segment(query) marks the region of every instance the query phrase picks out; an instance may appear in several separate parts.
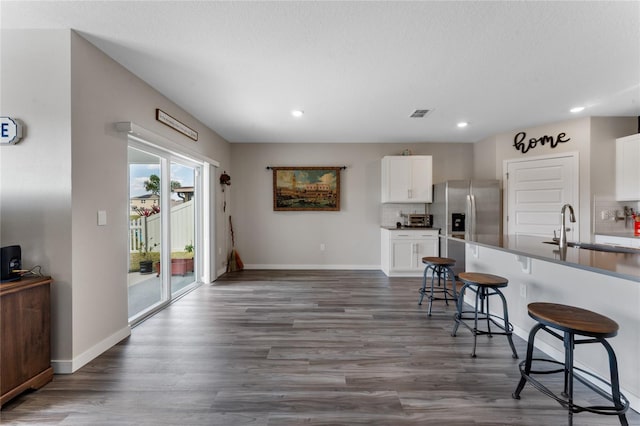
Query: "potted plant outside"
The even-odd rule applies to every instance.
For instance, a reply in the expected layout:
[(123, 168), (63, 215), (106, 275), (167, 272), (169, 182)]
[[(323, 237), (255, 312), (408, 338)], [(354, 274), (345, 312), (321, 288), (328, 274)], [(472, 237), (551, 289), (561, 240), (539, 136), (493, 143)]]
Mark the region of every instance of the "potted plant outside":
[(151, 244), (150, 240), (153, 239), (150, 237), (148, 243), (141, 242), (139, 248), (140, 259), (139, 264), (139, 269), (141, 274), (149, 274), (153, 272), (153, 262), (151, 258), (151, 253), (153, 249), (159, 245), (158, 243)]
[[(186, 244), (184, 250), (184, 251), (188, 257), (181, 257), (171, 258), (171, 275), (179, 275), (184, 276), (188, 273), (194, 271), (194, 264), (193, 253), (194, 249), (193, 244)], [(157, 276), (160, 276), (161, 270), (161, 262), (156, 260), (155, 267)], [(183, 256), (176, 252), (177, 256)]]
[(185, 259), (185, 266), (186, 272), (193, 272), (194, 270), (194, 247), (192, 243), (185, 245), (184, 250), (187, 254), (188, 256), (190, 256)]

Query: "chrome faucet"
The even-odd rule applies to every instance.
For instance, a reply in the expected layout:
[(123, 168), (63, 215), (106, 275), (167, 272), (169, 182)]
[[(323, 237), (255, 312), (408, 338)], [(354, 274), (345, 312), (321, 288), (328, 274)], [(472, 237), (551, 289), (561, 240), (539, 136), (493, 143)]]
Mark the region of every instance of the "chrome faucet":
[(573, 207), (569, 204), (564, 204), (561, 209), (561, 217), (562, 227), (560, 232), (559, 245), (560, 248), (566, 248), (567, 244), (567, 234), (566, 236), (567, 227), (566, 229), (565, 211), (568, 206), (570, 214), (570, 222), (574, 223), (576, 222)]

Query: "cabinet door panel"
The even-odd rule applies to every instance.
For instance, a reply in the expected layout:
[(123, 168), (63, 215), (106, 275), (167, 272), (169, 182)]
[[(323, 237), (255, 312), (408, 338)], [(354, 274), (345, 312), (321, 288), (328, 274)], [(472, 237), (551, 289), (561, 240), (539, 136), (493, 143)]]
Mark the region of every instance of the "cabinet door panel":
[(391, 269), (397, 271), (410, 271), (415, 269), (414, 241), (393, 241), (391, 245), (392, 247), (392, 264)]
[(415, 203), (432, 202), (432, 156), (388, 156), (383, 158), (382, 163), (382, 194), (381, 198), (382, 202), (409, 203)]
[(409, 199), (410, 179), (410, 165), (406, 160), (406, 158), (400, 157), (396, 158), (390, 157), (388, 164), (388, 197), (389, 201), (406, 201)]
[(412, 173), (411, 178), (411, 190), (410, 194), (412, 199), (420, 200), (420, 202), (432, 202), (432, 157), (426, 155), (425, 157), (413, 158), (411, 168)]
[(48, 286), (40, 286), (24, 290), (22, 300), (22, 309), (24, 317), (22, 328), (22, 338), (25, 339), (25, 350), (23, 354), (23, 366), (25, 370), (25, 374), (31, 374), (28, 372), (39, 372), (44, 370), (50, 366), (50, 338), (49, 291)]
[(616, 199), (620, 201), (633, 201), (640, 200), (640, 169), (638, 165), (640, 161), (640, 136), (621, 138), (616, 141)]
[(21, 309), (20, 302), (21, 296), (18, 292), (10, 295), (3, 296), (1, 313), (2, 317), (0, 324), (1, 329), (2, 343), (0, 347), (0, 360), (2, 363), (2, 368), (0, 368), (0, 388), (2, 394), (18, 386), (28, 378), (24, 372), (22, 360), (24, 350), (21, 336), (23, 335)]
[(438, 238), (429, 237), (421, 239), (421, 244), (419, 256), (418, 261), (418, 266), (420, 266), (422, 257), (438, 257), (439, 243)]

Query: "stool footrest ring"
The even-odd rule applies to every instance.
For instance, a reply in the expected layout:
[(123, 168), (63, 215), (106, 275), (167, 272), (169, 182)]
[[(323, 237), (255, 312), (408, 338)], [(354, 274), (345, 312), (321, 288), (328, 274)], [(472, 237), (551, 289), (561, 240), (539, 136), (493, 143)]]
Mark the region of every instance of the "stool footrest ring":
[[(490, 330), (485, 330), (475, 329), (470, 325), (463, 321), (473, 321), (475, 318), (475, 311), (463, 311), (456, 314), (454, 319), (471, 331), (479, 335), (509, 335), (513, 334), (513, 325), (508, 322), (508, 326), (505, 330), (504, 319), (498, 315), (483, 313), (478, 313), (478, 322), (488, 320), (503, 332), (497, 332)], [(470, 315), (465, 317), (464, 314)], [(496, 321), (500, 319), (500, 322)]]
[[(618, 416), (626, 413), (629, 407), (629, 401), (622, 393), (620, 396), (621, 406), (602, 406), (598, 405), (592, 406), (581, 406), (567, 400), (557, 395), (544, 385), (530, 375), (532, 374), (544, 374), (563, 373), (564, 371), (564, 363), (553, 360), (538, 358), (532, 358), (533, 361), (552, 364), (562, 366), (563, 368), (551, 370), (531, 370), (528, 376), (525, 372), (526, 361), (522, 361), (519, 365), (521, 376), (535, 388), (542, 393), (555, 400), (564, 408), (574, 413), (578, 413), (586, 411), (591, 413)], [(575, 374), (574, 378), (590, 389), (609, 401), (613, 403), (613, 399), (611, 395), (604, 391), (582, 376)], [(583, 369), (574, 366), (573, 370), (591, 378), (602, 384), (610, 387), (610, 384), (601, 378)], [(521, 398), (514, 393), (512, 398), (519, 399)]]

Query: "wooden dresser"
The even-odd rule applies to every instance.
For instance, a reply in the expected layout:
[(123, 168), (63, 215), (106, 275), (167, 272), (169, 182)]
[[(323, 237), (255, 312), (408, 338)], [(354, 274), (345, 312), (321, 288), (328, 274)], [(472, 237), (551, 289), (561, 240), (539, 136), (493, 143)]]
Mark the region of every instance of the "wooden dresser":
[(0, 407), (12, 398), (29, 389), (38, 389), (53, 379), (53, 370), (50, 362), (51, 356), (50, 321), (50, 285), (52, 281), (50, 277), (36, 277), (32, 278), (24, 278), (19, 281), (0, 284)]

